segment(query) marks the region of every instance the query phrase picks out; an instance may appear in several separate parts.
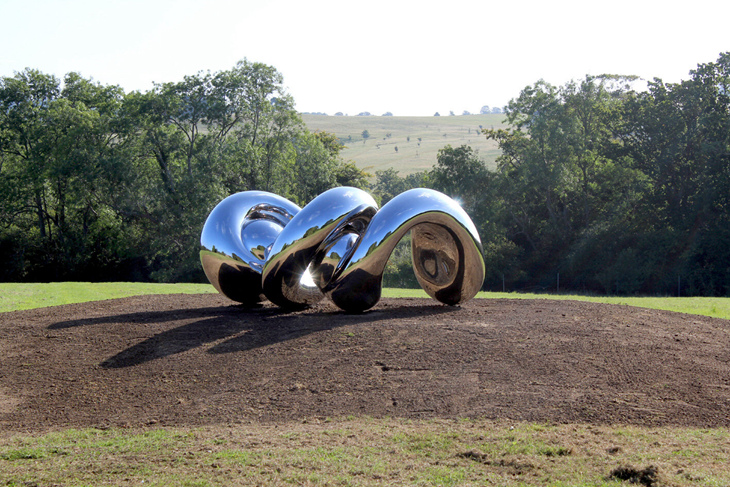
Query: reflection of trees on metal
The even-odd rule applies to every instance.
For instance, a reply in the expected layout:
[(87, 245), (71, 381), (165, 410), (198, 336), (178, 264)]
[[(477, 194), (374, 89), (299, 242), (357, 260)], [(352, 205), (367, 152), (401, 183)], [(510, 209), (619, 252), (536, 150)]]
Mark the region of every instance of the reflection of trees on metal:
[(485, 270), (480, 239), (472, 221), (456, 202), (444, 194), (428, 189), (414, 189), (398, 195), (380, 209), (370, 195), (356, 188), (340, 187), (325, 191), (302, 209), (284, 198), (263, 191), (250, 191), (234, 194), (217, 205), (207, 219), (201, 237), (201, 261), (207, 277), (219, 292), (234, 300), (248, 304), (257, 303), (266, 298), (282, 307), (302, 307), (315, 303), (326, 294), (339, 308), (354, 312), (368, 310), (380, 300), (383, 274), (388, 259), (395, 246), (408, 231), (412, 231), (413, 266), (418, 282), (429, 295), (445, 304), (454, 305), (471, 299), (482, 286)]

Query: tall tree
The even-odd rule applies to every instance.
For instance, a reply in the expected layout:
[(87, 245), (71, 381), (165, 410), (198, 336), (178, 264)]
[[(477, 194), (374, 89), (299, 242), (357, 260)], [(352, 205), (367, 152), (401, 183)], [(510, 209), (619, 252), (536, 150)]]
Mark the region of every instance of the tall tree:
[(3, 165), (0, 177), (8, 191), (2, 194), (3, 219), (7, 232), (30, 231), (24, 242), (28, 257), (23, 272), (37, 278), (60, 278), (83, 274), (91, 267), (104, 268), (104, 253), (101, 242), (109, 229), (118, 225), (106, 212), (108, 203), (104, 180), (113, 173), (114, 155), (120, 145), (116, 126), (113, 121), (121, 101), (122, 91), (117, 87), (103, 87), (70, 72), (62, 83), (54, 77), (29, 69), (0, 81), (0, 125), (2, 132), (0, 143)]
[(499, 193), (504, 200), (504, 221), (510, 239), (525, 251), (525, 275), (538, 282), (546, 279), (567, 265), (567, 259), (574, 247), (595, 224), (614, 218), (619, 199), (631, 193), (635, 176), (616, 156), (615, 118), (626, 98), (631, 78), (611, 76), (588, 77), (580, 83), (570, 82), (560, 89), (541, 80), (526, 88), (507, 107), (507, 120), (513, 128), (485, 131), (486, 135), (498, 142), (503, 153), (498, 159)]
[(634, 95), (627, 104), (623, 119), (625, 124), (622, 136), (624, 147), (636, 168), (646, 175), (650, 183), (643, 199), (642, 214), (651, 216), (651, 225), (645, 225), (653, 237), (646, 245), (656, 249), (658, 241), (663, 243), (663, 259), (658, 259), (651, 272), (651, 284), (655, 287), (675, 280), (677, 275), (685, 275), (689, 292), (708, 294), (727, 294), (730, 289), (730, 245), (726, 244), (727, 229), (730, 224), (728, 207), (730, 154), (730, 53), (723, 53), (715, 63), (702, 64), (692, 71), (690, 79), (673, 84), (656, 79), (650, 83), (648, 91)]

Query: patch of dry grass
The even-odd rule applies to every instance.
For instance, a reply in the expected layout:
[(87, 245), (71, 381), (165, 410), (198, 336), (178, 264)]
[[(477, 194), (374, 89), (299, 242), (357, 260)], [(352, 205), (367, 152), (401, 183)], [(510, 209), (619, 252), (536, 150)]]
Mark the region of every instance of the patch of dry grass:
[(643, 428), (630, 426), (554, 425), (476, 420), (435, 420), (413, 421), (365, 418), (322, 419), (282, 424), (242, 424), (193, 429), (171, 428), (139, 431), (121, 430), (69, 430), (35, 437), (19, 436), (0, 438), (0, 485), (248, 485), (564, 485), (585, 486), (620, 485), (634, 478), (650, 486), (730, 485), (730, 435), (727, 429)]

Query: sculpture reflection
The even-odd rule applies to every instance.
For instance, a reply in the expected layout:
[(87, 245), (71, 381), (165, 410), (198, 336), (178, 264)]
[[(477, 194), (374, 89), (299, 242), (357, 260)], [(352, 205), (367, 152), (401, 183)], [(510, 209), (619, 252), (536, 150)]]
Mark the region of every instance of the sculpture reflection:
[(422, 288), (432, 297), (446, 304), (454, 305), (471, 299), (481, 288), (485, 271), (481, 243), (473, 222), (454, 200), (434, 190), (419, 188), (398, 195), (380, 209), (370, 195), (358, 188), (338, 187), (321, 194), (302, 209), (288, 200), (267, 192), (251, 191), (234, 194), (217, 205), (206, 220), (201, 237), (201, 261), (207, 277), (217, 290), (231, 299), (250, 305), (267, 299), (282, 307), (295, 308), (308, 306), (327, 296), (339, 307), (350, 312), (364, 311), (375, 305), (381, 297), (383, 273), (387, 262), (396, 245), (408, 231), (412, 231), (412, 256), (415, 275)]

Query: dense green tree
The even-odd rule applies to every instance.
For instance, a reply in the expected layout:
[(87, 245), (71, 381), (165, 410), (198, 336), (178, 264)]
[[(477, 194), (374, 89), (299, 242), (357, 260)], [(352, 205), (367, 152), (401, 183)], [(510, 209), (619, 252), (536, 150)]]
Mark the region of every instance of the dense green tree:
[(141, 129), (142, 167), (156, 166), (156, 171), (143, 170), (138, 173), (146, 178), (136, 182), (150, 189), (155, 196), (146, 207), (133, 209), (130, 213), (146, 216), (139, 222), (149, 234), (155, 235), (155, 263), (161, 270), (154, 278), (169, 280), (201, 278), (196, 243), (205, 218), (215, 204), (229, 194), (239, 191), (257, 189), (274, 192), (303, 204), (320, 192), (336, 184), (334, 173), (339, 162), (336, 140), (307, 133), (294, 109), (293, 99), (283, 91), (281, 75), (272, 67), (243, 60), (230, 70), (186, 76), (182, 82), (158, 85), (150, 92), (128, 96), (128, 113)]
[(489, 176), (486, 166), (473, 149), (466, 145), (455, 148), (449, 145), (438, 151), (436, 164), (429, 174), (429, 180), (432, 187), (454, 198), (471, 214), (475, 211), (477, 204), (482, 198), (486, 180)]
[(687, 292), (709, 294), (728, 293), (730, 252), (722, 237), (728, 227), (728, 127), (728, 54), (723, 54), (717, 62), (698, 66), (689, 80), (670, 85), (654, 79), (643, 93), (630, 89), (635, 77), (606, 76), (592, 77), (557, 88), (541, 81), (521, 92), (520, 96), (509, 103), (506, 112), (509, 129), (486, 131), (487, 136), (497, 141), (502, 150), (496, 174), (497, 221), (518, 250), (507, 273), (517, 285), (546, 285), (560, 272), (562, 286), (606, 292), (633, 293), (676, 292), (677, 278), (683, 276)]
[(124, 94), (118, 87), (100, 85), (71, 72), (62, 81), (31, 69), (0, 80), (0, 250), (8, 263), (0, 276), (4, 279), (112, 279), (198, 280), (203, 278), (197, 256), (199, 233), (210, 210), (224, 197), (240, 190), (259, 189), (274, 192), (303, 204), (325, 190), (339, 184), (364, 186), (368, 175), (340, 157), (341, 146), (333, 134), (307, 132), (295, 110), (292, 98), (283, 90), (281, 75), (272, 67), (243, 60), (230, 70), (186, 76), (181, 82), (158, 84), (150, 92)]
[(379, 200), (381, 205), (383, 205), (399, 194), (409, 189), (405, 179), (398, 175), (398, 171), (392, 168), (389, 168), (385, 170), (379, 170), (375, 172), (376, 181), (373, 186), (373, 192)]
[[(542, 81), (524, 89), (507, 107), (507, 118), (511, 129), (486, 130), (487, 137), (497, 140), (503, 152), (498, 159), (499, 193), (504, 202), (502, 220), (510, 239), (523, 250), (521, 269), (513, 270), (518, 281), (537, 283), (548, 281), (563, 269), (565, 273), (570, 265), (570, 253), (596, 223), (610, 221), (625, 215), (616, 213), (617, 208), (625, 208), (640, 179), (616, 157), (615, 123), (617, 114), (627, 94), (626, 84), (632, 79), (610, 76), (585, 78), (581, 83), (572, 82), (559, 89)], [(581, 276), (577, 281), (585, 282)]]
[(87, 275), (92, 267), (103, 273), (108, 264), (107, 238), (118, 231), (118, 223), (109, 212), (106, 197), (109, 179), (115, 174), (124, 146), (119, 140), (120, 128), (114, 120), (121, 101), (122, 91), (116, 87), (103, 87), (70, 72), (62, 83), (57, 78), (29, 69), (10, 77), (0, 79), (0, 113), (2, 167), (0, 178), (2, 186), (2, 219), (5, 235), (22, 236), (23, 262), (9, 274), (19, 273), (38, 279), (61, 279), (76, 275)]
[(647, 286), (668, 288), (681, 274), (685, 276), (689, 292), (707, 294), (727, 294), (730, 290), (730, 246), (725, 238), (730, 227), (728, 197), (730, 193), (730, 97), (727, 89), (730, 84), (730, 53), (723, 53), (715, 63), (702, 64), (692, 71), (690, 79), (672, 85), (658, 80), (650, 82), (648, 91), (634, 94), (626, 104), (622, 119), (624, 125), (621, 138), (625, 150), (634, 165), (648, 180), (647, 190), (642, 194), (640, 212), (644, 234), (641, 249), (646, 253), (662, 244), (662, 255), (646, 272)]
[(341, 161), (335, 169), (335, 176), (336, 186), (351, 186), (365, 189), (369, 187), (369, 179), (371, 175), (358, 167), (353, 161)]

